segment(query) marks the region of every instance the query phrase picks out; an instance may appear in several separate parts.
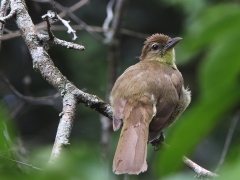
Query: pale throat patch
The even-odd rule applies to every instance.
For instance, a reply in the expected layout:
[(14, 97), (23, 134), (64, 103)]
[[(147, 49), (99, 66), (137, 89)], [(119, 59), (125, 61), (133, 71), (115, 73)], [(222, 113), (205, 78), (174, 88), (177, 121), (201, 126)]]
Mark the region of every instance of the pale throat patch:
[(161, 57), (162, 56), (158, 56), (156, 60), (162, 62), (172, 65), (175, 65), (175, 52), (174, 48), (171, 49), (165, 52), (163, 56)]

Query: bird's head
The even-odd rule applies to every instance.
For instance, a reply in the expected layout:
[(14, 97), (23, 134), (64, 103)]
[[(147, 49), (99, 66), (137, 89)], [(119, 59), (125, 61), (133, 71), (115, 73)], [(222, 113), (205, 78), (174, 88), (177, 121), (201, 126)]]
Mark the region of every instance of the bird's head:
[(151, 61), (158, 61), (166, 63), (172, 65), (174, 65), (175, 59), (175, 55), (174, 46), (183, 38), (178, 37), (174, 38), (169, 38), (171, 37), (161, 34), (153, 34), (152, 36), (148, 37), (144, 43), (144, 44), (140, 58), (141, 61), (146, 61), (144, 60)]

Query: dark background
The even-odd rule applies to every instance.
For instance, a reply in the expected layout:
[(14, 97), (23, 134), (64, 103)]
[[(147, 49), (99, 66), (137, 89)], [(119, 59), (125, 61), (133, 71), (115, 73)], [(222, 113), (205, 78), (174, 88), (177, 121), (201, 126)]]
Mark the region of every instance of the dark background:
[[(149, 144), (148, 155), (148, 171), (138, 176), (130, 176), (130, 179), (158, 179), (163, 176), (169, 179), (192, 179), (194, 174), (191, 170), (186, 168), (180, 160), (182, 154), (186, 155), (200, 165), (212, 171), (217, 168), (232, 119), (240, 117), (237, 113), (239, 108), (240, 92), (239, 76), (240, 68), (240, 32), (240, 14), (239, 1), (229, 1), (205, 0), (199, 1), (161, 0), (155, 1), (133, 0), (127, 3), (124, 13), (122, 27), (148, 36), (154, 33), (163, 33), (173, 37), (182, 37), (183, 39), (176, 47), (176, 63), (184, 78), (185, 84), (192, 92), (192, 101), (189, 107), (177, 122), (165, 131), (166, 137), (166, 143), (171, 146), (155, 153)], [(0, 78), (1, 113), (3, 124), (7, 124), (12, 137), (11, 148), (16, 147), (18, 154), (16, 158), (42, 168), (46, 167), (54, 141), (59, 120), (59, 116), (62, 106), (60, 97), (53, 100), (53, 104), (45, 105), (29, 103), (16, 96), (6, 83)], [(120, 132), (111, 132), (110, 148), (107, 163), (102, 159), (101, 128), (100, 115), (96, 112), (79, 103), (70, 141), (71, 145), (63, 156), (61, 163), (49, 169), (44, 177), (38, 176), (39, 172), (30, 168), (21, 167), (28, 178), (33, 179), (43, 178), (82, 179), (123, 179), (123, 176), (116, 176), (112, 174), (111, 169), (112, 160)], [(86, 50), (82, 52), (71, 50), (58, 46), (52, 47), (49, 51), (50, 57), (63, 74), (80, 89), (107, 100), (108, 89), (109, 69), (107, 58), (109, 53), (107, 45), (97, 40), (90, 34), (83, 30), (77, 30), (78, 39), (74, 42), (84, 45)], [(0, 56), (0, 70), (15, 88), (24, 95), (38, 97), (53, 95), (57, 92), (32, 68), (32, 59), (22, 38), (18, 37), (2, 41)], [(118, 76), (122, 73), (126, 68), (138, 62), (142, 47), (145, 39), (127, 35), (121, 34), (120, 54), (121, 60), (118, 66)], [(104, 0), (93, 0), (73, 13), (89, 25), (101, 27), (106, 17), (106, 8), (108, 1)], [(239, 177), (233, 167), (237, 169), (240, 165), (236, 163), (239, 159), (239, 146), (240, 124), (237, 123), (223, 167), (219, 173), (225, 173), (227, 177)], [(42, 3), (26, 0), (30, 16), (35, 24), (42, 22), (41, 16), (54, 7), (49, 3)], [(9, 177), (17, 177), (20, 173), (17, 165), (12, 164), (1, 165), (0, 172)], [(72, 36), (65, 31), (53, 31), (54, 35), (61, 39), (72, 41)], [(13, 18), (12, 19), (7, 21), (5, 27), (12, 32), (18, 30)], [(64, 1), (56, 1), (67, 8), (78, 2), (74, 0)], [(9, 167), (15, 167), (15, 173), (9, 174)], [(63, 18), (71, 21), (71, 25), (77, 24), (67, 16)], [(1, 134), (5, 133), (6, 127), (3, 125)], [(62, 25), (58, 21), (56, 25)], [(24, 180), (25, 176), (20, 175)]]

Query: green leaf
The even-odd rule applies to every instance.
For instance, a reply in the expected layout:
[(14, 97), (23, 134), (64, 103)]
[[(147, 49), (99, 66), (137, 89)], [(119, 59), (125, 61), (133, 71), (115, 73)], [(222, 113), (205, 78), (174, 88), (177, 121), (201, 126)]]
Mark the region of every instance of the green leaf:
[(158, 176), (167, 175), (177, 171), (184, 165), (181, 161), (183, 155), (189, 156), (200, 141), (211, 131), (227, 112), (231, 111), (240, 101), (239, 85), (240, 63), (240, 53), (239, 49), (240, 45), (240, 36), (239, 32), (240, 26), (240, 9), (233, 5), (226, 4), (208, 8), (197, 18), (196, 18), (193, 24), (188, 30), (183, 41), (185, 41), (180, 50), (179, 50), (187, 60), (183, 63), (189, 62), (196, 54), (206, 51), (206, 55), (202, 60), (197, 73), (198, 75), (198, 82), (195, 83), (200, 85), (199, 95), (193, 94), (193, 97), (199, 96), (196, 102), (191, 104), (187, 110), (173, 126), (167, 138), (167, 142), (170, 146), (169, 148), (161, 152), (156, 161), (156, 172)]
[(208, 52), (211, 47), (215, 45), (216, 42), (223, 44), (229, 48), (236, 48), (233, 46), (235, 42), (230, 43), (232, 44), (227, 44), (223, 41), (228, 38), (228, 36), (239, 31), (240, 23), (239, 19), (240, 17), (240, 12), (239, 7), (233, 4), (221, 4), (216, 6), (211, 6), (202, 11), (198, 16), (186, 25), (187, 31), (183, 36), (183, 40), (179, 44), (177, 47), (177, 63), (184, 64), (188, 62), (195, 56), (200, 53), (204, 50)]

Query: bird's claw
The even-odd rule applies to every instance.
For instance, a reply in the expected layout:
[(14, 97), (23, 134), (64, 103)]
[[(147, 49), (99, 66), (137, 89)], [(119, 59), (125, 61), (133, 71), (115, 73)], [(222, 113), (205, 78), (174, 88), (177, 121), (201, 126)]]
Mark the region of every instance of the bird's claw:
[(161, 132), (159, 137), (151, 142), (152, 146), (154, 146), (154, 151), (158, 151), (161, 147), (161, 146), (164, 142), (165, 140), (165, 136), (163, 132)]

